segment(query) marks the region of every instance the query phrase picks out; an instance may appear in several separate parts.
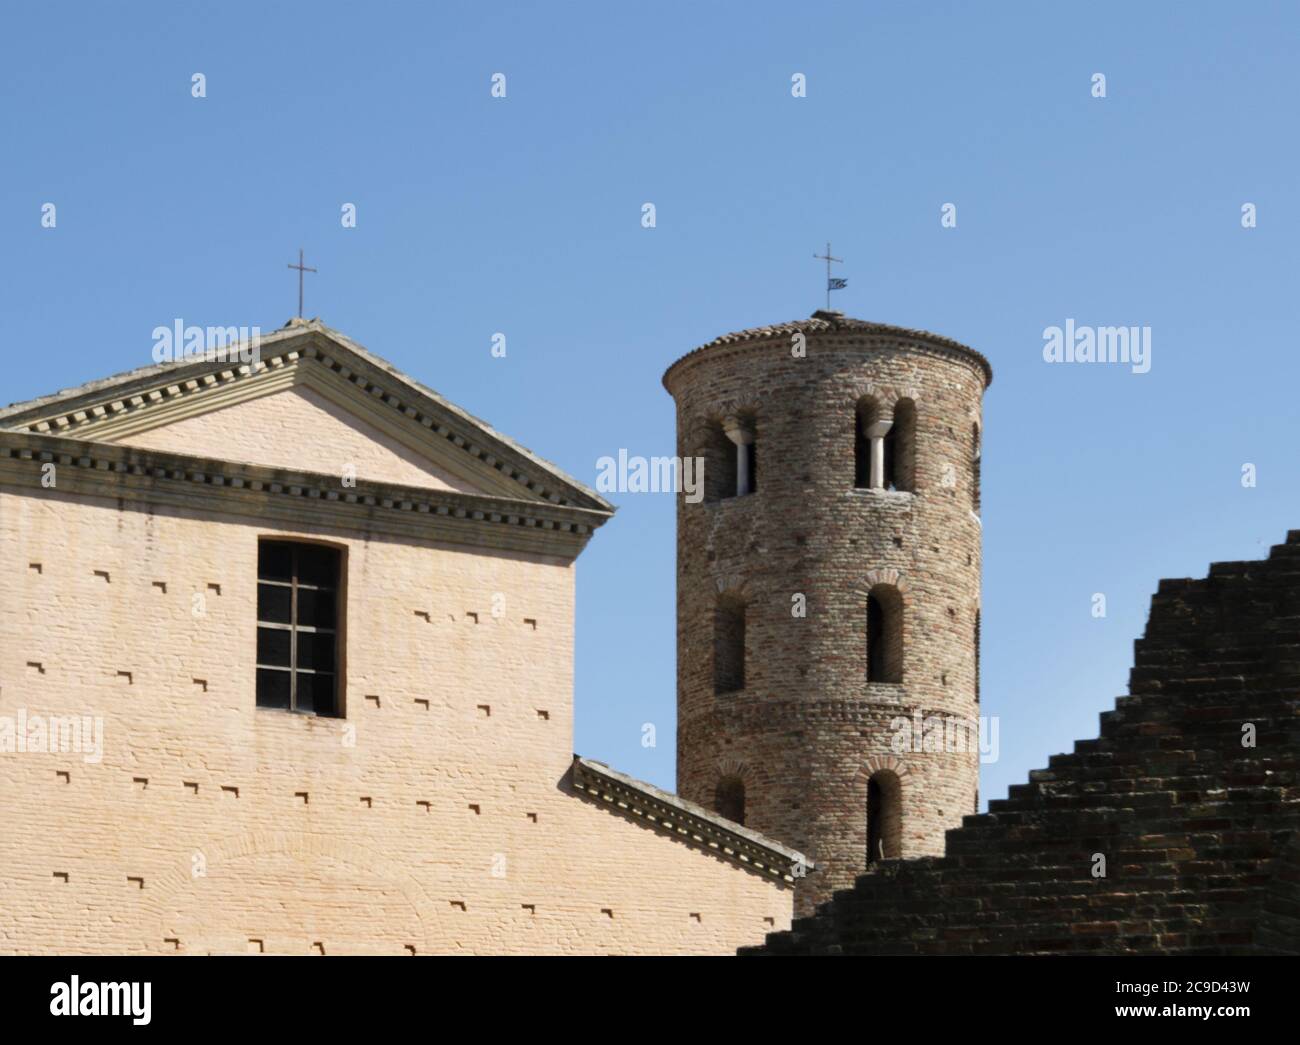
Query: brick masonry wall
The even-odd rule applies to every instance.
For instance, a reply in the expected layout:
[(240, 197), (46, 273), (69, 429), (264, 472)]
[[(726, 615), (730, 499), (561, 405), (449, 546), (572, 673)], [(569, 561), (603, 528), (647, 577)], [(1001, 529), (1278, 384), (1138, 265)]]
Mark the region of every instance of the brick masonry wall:
[[(719, 778), (739, 775), (746, 787), (746, 824), (810, 856), (819, 867), (797, 889), (796, 910), (804, 912), (851, 882), (866, 864), (867, 781), (873, 771), (891, 769), (901, 779), (901, 855), (913, 857), (942, 853), (944, 833), (976, 808), (978, 752), (895, 751), (893, 720), (920, 713), (970, 721), (976, 717), (975, 618), (979, 603), (981, 527), (974, 513), (971, 429), (980, 423), (985, 374), (976, 354), (928, 335), (832, 318), (806, 326), (806, 358), (795, 358), (789, 331), (707, 347), (672, 366), (664, 381), (676, 401), (678, 454), (708, 454), (711, 428), (731, 414), (752, 415), (757, 429), (758, 489), (751, 495), (678, 507), (678, 787), (683, 797), (712, 807)], [(854, 447), (856, 404), (868, 394), (890, 408), (901, 397), (916, 402), (914, 491), (855, 490)], [(866, 682), (866, 591), (876, 582), (895, 584), (902, 593), (904, 655), (902, 684)], [(713, 684), (713, 611), (720, 592), (734, 593), (747, 603), (745, 690), (716, 696)], [(807, 617), (792, 617), (792, 595), (806, 595)]]
[[(0, 489), (0, 715), (93, 715), (104, 719), (104, 752), (97, 765), (78, 754), (0, 752), (0, 953), (132, 953), (728, 953), (790, 923), (792, 890), (596, 805), (571, 790), (574, 567), (571, 561), (321, 530), (287, 531), (229, 517), (171, 510), (144, 511), (56, 490)], [(256, 547), (262, 535), (332, 539), (347, 548), (346, 720), (316, 719), (254, 707)], [(492, 616), (494, 593), (505, 595), (503, 616)]]
[[(1300, 606), (1300, 531), (1295, 531), (1264, 560), (1214, 564), (1207, 578), (1161, 581), (1144, 637), (1137, 642), (1129, 694), (1102, 716), (1099, 738), (1076, 742), (1074, 753), (1052, 756), (1048, 766), (948, 834), (945, 857), (888, 862), (864, 874), (817, 911), (748, 953), (791, 954), (1214, 954), (1300, 953)], [(1105, 877), (1094, 877), (1098, 854), (1105, 858)], [(1253, 728), (1254, 746), (1242, 743)]]

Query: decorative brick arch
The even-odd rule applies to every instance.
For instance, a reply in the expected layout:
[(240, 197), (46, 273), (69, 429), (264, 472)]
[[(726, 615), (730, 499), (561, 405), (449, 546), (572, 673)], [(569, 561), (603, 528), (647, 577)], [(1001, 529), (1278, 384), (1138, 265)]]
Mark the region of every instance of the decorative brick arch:
[[(363, 876), (395, 887), (401, 892), (420, 927), (420, 953), (435, 953), (439, 943), (432, 928), (434, 903), (408, 870), (377, 856), (372, 848), (317, 834), (268, 831), (257, 831), (205, 845), (195, 845), (194, 850), (203, 854), (209, 868), (226, 866), (263, 855), (286, 855), (309, 864), (331, 860), (355, 869)], [(143, 945), (146, 952), (157, 952), (169, 928), (165, 922), (185, 903), (184, 894), (204, 879), (192, 876), (188, 862), (178, 861), (169, 871), (147, 882), (140, 908), (150, 917), (145, 918)]]
[(725, 574), (717, 576), (714, 580), (716, 591), (719, 596), (728, 596), (741, 601), (748, 601), (749, 593), (747, 579), (738, 574)]
[(879, 568), (868, 571), (863, 578), (868, 588), (859, 594), (868, 594), (871, 587), (881, 584), (892, 586), (906, 599), (908, 588), (904, 575), (894, 568)]
[(854, 789), (865, 789), (867, 782), (871, 776), (878, 772), (885, 771), (891, 771), (899, 778), (900, 783), (904, 782), (909, 770), (908, 763), (900, 757), (890, 754), (883, 754), (870, 757), (859, 768), (854, 778)]
[(717, 779), (721, 780), (728, 777), (735, 777), (744, 782), (749, 780), (751, 772), (748, 764), (733, 757), (720, 759), (717, 766)]

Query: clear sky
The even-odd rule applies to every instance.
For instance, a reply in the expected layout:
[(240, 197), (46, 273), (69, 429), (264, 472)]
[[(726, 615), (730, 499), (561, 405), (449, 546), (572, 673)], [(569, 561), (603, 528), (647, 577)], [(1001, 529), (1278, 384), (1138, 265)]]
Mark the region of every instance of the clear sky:
[[(725, 331), (803, 317), (822, 304), (824, 270), (811, 256), (831, 240), (849, 283), (833, 304), (857, 317), (934, 330), (983, 350), (996, 371), (985, 405), (982, 709), (1000, 720), (1000, 759), (982, 771), (985, 801), (1098, 729), (1097, 716), (1121, 694), (1159, 577), (1203, 576), (1211, 561), (1260, 557), (1300, 520), (1293, 317), (1300, 237), (1296, 117), (1300, 86), (1300, 17), (1296, 4), (918, 3), (247, 4), (7, 4), (0, 36), (0, 345), (5, 403), (149, 363), (153, 328), (175, 321), (279, 327), (296, 310), (295, 252), (307, 250), (307, 310), (590, 484), (603, 454), (673, 454), (674, 410), (659, 377), (678, 355)], [(576, 750), (665, 787), (674, 785), (674, 506), (671, 496), (617, 494), (618, 516), (598, 533), (578, 565)], [(1043, 362), (1043, 329), (1065, 324), (1151, 327), (1152, 369)], [(42, 204), (57, 205), (57, 227), (41, 228)], [(506, 358), (490, 355), (493, 333), (507, 334)], [(943, 204), (957, 206), (957, 228), (941, 227)], [(807, 97), (791, 97), (793, 74), (806, 74)], [(506, 74), (506, 98), (489, 96), (496, 72)], [(656, 205), (656, 228), (641, 227), (643, 203)], [(356, 204), (356, 228), (341, 227), (343, 204)], [(1257, 207), (1257, 228), (1242, 228), (1243, 204)], [(645, 722), (657, 725), (657, 747), (640, 744)], [(191, 97), (193, 74), (206, 76), (206, 98)], [(1107, 617), (1093, 617), (1093, 593), (1107, 596)], [(1106, 75), (1106, 98), (1093, 97), (1093, 74)], [(1243, 464), (1256, 466), (1257, 486), (1242, 486)]]

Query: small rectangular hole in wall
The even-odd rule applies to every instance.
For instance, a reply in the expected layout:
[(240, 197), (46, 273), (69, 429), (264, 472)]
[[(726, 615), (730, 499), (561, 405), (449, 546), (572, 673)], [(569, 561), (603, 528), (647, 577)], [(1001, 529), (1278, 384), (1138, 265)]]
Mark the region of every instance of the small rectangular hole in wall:
[(63, 884), (68, 884), (70, 876), (68, 872), (53, 872), (53, 878)]
[(381, 705), (380, 698), (378, 695), (365, 695), (364, 700), (368, 702), (372, 702), (374, 707), (378, 709)]
[(147, 789), (149, 783), (148, 778), (142, 777), (133, 777), (132, 780), (133, 784), (139, 785), (140, 789), (143, 790)]
[(69, 785), (70, 781), (70, 771), (56, 771), (56, 777), (64, 783)]
[(701, 914), (696, 912), (692, 912), (689, 916), (691, 920), (692, 920), (698, 923), (702, 921)]
[(537, 718), (544, 720), (549, 720), (549, 711), (542, 709), (537, 709)]
[(536, 907), (535, 904), (522, 904), (521, 907), (524, 912), (530, 915), (535, 915), (536, 911)]
[(126, 683), (129, 685), (133, 685), (133, 672), (119, 670), (116, 673), (116, 677), (125, 679)]
[(468, 910), (464, 901), (450, 901), (450, 906), (463, 912)]
[(173, 938), (164, 938), (163, 942), (165, 946), (170, 946), (172, 950), (179, 951), (181, 948), (179, 938)]
[(611, 919), (614, 917), (612, 909), (608, 908), (602, 908), (600, 913)]
[(194, 678), (192, 681), (195, 685), (200, 687), (202, 692), (206, 693), (208, 690), (208, 682), (204, 679)]
[(473, 803), (469, 803), (468, 808), (477, 815), (481, 815), (481, 808), (479, 804)]
[(43, 567), (41, 563), (33, 562), (29, 564), (29, 569), (34, 571), (39, 574), (43, 574)]
[(185, 789), (190, 790), (193, 794), (197, 795), (199, 790), (199, 786), (198, 782), (183, 781), (183, 786)]
[(482, 711), (485, 717), (490, 717), (491, 712), (490, 705), (483, 704), (477, 706), (478, 710)]
[(407, 954), (413, 956), (417, 953), (415, 945), (408, 944), (403, 946)]
[(360, 799), (361, 803), (367, 808), (371, 808), (373, 805), (373, 801), (372, 797), (368, 796), (362, 796)]
[(426, 711), (428, 711), (430, 707), (430, 701), (426, 698), (415, 698), (414, 703), (419, 707)]
[(239, 788), (235, 786), (223, 785), (221, 787), (222, 793), (231, 794), (236, 800), (239, 796)]
[(219, 597), (221, 594), (221, 585), (217, 583), (207, 583), (207, 589)]
[(45, 670), (43, 664), (40, 662), (26, 662), (26, 667), (34, 669), (40, 674), (44, 674)]
[(248, 953), (256, 953), (260, 954), (265, 952), (264, 940), (256, 938), (250, 938), (248, 941)]
[(95, 570), (93, 572), (95, 577), (103, 579), (106, 583), (111, 583), (109, 571), (103, 570)]
[(428, 800), (417, 800), (416, 804), (418, 808), (420, 808), (427, 813), (431, 812), (431, 802)]
[(151, 583), (151, 587), (158, 589), (161, 594), (166, 594), (167, 588), (166, 582), (162, 581), (155, 581)]
[(530, 618), (524, 618), (524, 624), (528, 626), (535, 631), (537, 627), (537, 623), (536, 619)]
[(774, 926), (774, 918), (770, 916), (765, 916), (763, 920), (765, 925), (770, 926)]
[(467, 611), (465, 616), (474, 624), (479, 624), (479, 616), (477, 612)]
[(324, 955), (325, 953), (323, 942), (317, 941), (312, 944), (312, 952), (319, 955)]
[(415, 616), (423, 619), (427, 623), (431, 623), (431, 615), (429, 611), (415, 610), (413, 612)]
[(130, 884), (134, 884), (140, 889), (144, 888), (144, 877), (127, 876), (127, 882)]
[(294, 792), (294, 797), (302, 800), (303, 805), (307, 805), (309, 802), (309, 795), (307, 791)]
[(526, 814), (526, 815), (529, 820), (535, 823), (538, 822), (538, 814), (534, 812), (530, 812)]

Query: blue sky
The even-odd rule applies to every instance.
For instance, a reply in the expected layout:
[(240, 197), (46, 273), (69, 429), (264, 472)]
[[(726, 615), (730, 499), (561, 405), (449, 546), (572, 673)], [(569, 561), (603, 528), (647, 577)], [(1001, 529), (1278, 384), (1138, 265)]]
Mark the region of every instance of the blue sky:
[[(802, 317), (821, 305), (824, 270), (811, 256), (831, 239), (850, 283), (833, 304), (857, 317), (934, 330), (982, 349), (996, 372), (985, 406), (983, 708), (1000, 718), (1000, 761), (983, 769), (983, 800), (1097, 730), (1097, 715), (1126, 690), (1133, 649), (1159, 577), (1202, 576), (1211, 561), (1260, 557), (1300, 520), (1294, 386), (1300, 371), (1291, 324), (1300, 240), (1295, 115), (1300, 89), (1300, 15), (1295, 5), (1119, 4), (240, 4), (10, 6), (0, 38), (0, 270), (4, 403), (148, 363), (153, 327), (174, 321), (279, 327), (296, 309), (295, 251), (308, 251), (307, 310), (589, 483), (603, 454), (672, 454), (674, 413), (659, 376), (678, 355), (724, 331)], [(666, 787), (674, 784), (674, 504), (668, 495), (615, 495), (621, 510), (579, 560), (576, 750)], [(1042, 330), (1065, 323), (1151, 326), (1152, 370), (1044, 364)], [(507, 98), (490, 98), (490, 76), (507, 75)], [(57, 228), (40, 228), (43, 203), (57, 204)], [(641, 747), (642, 723), (658, 725), (658, 747)], [(940, 227), (942, 204), (957, 204), (957, 228)], [(340, 206), (357, 205), (357, 228), (341, 228)], [(641, 228), (642, 203), (656, 204), (657, 228)], [(793, 73), (807, 75), (807, 98), (790, 97)], [(1242, 204), (1257, 205), (1258, 227), (1242, 229)], [(491, 357), (490, 337), (507, 334), (507, 358)], [(206, 98), (190, 97), (193, 73), (206, 75)], [(1092, 618), (1094, 592), (1107, 595), (1108, 616)], [(1107, 97), (1090, 95), (1095, 72), (1106, 74)], [(1257, 466), (1258, 486), (1241, 486), (1245, 463)]]

